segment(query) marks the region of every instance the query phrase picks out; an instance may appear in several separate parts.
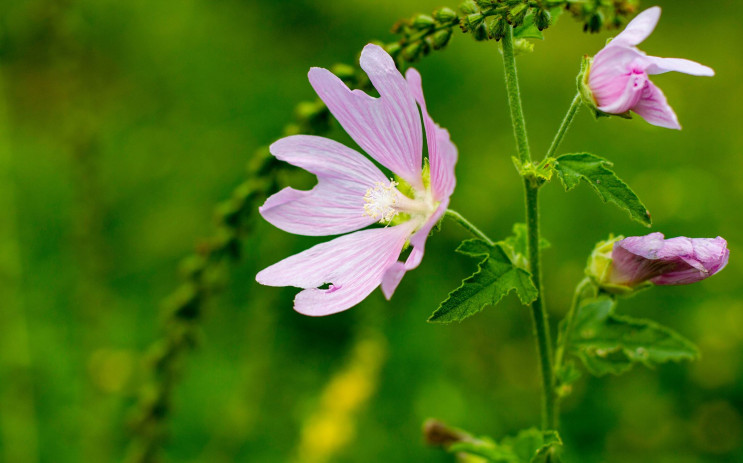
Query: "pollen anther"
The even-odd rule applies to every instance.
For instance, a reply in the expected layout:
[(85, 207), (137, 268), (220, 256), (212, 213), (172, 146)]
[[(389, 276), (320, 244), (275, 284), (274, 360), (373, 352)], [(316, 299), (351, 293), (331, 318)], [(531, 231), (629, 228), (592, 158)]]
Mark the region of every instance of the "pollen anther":
[(389, 224), (399, 212), (396, 206), (399, 200), (399, 193), (395, 187), (399, 184), (391, 179), (389, 183), (381, 182), (376, 182), (374, 187), (369, 188), (364, 197), (364, 214), (378, 220), (381, 223)]

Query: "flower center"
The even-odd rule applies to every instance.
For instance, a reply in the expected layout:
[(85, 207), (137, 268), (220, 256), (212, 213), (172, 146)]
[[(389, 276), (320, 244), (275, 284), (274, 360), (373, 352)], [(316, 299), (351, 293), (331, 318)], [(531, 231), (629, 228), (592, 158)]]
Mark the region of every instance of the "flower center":
[(399, 184), (391, 179), (388, 184), (384, 182), (377, 182), (374, 187), (369, 188), (364, 197), (364, 214), (378, 220), (381, 223), (390, 223), (399, 212), (398, 205), (402, 196), (395, 187)]

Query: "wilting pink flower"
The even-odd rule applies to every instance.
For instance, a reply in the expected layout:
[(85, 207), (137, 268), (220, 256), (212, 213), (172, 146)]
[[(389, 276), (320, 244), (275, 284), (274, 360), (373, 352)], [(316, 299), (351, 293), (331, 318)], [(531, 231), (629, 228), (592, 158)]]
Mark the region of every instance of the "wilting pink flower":
[[(312, 68), (309, 73), (310, 83), (331, 112), (354, 141), (375, 160), (410, 185), (413, 193), (403, 194), (397, 189), (398, 183), (390, 179), (371, 161), (356, 151), (332, 140), (315, 136), (291, 136), (275, 142), (270, 148), (272, 154), (281, 160), (302, 168), (317, 176), (318, 184), (308, 192), (286, 188), (269, 198), (260, 209), (262, 216), (278, 228), (296, 234), (316, 236), (349, 233), (285, 259), (259, 272), (256, 278), (259, 283), (272, 286), (294, 286), (305, 289), (295, 297), (294, 308), (300, 313), (315, 316), (334, 314), (356, 305), (380, 285), (385, 296), (390, 298), (406, 271), (417, 267), (421, 261), (427, 236), (446, 210), (455, 185), (454, 166), (457, 159), (457, 151), (446, 130), (436, 125), (427, 112), (422, 90), (420, 74), (415, 69), (408, 69), (405, 79), (396, 67), (393, 60), (381, 47), (369, 44), (362, 51), (360, 64), (381, 96), (375, 99), (360, 90), (350, 90), (341, 80), (326, 69)], [(425, 128), (430, 169), (423, 170), (421, 114)], [(413, 247), (404, 263), (397, 260), (407, 242)], [(386, 226), (359, 230), (378, 222)]]
[(726, 241), (720, 237), (712, 239), (678, 237), (664, 240), (664, 234), (655, 232), (645, 236), (628, 237), (613, 244), (611, 271), (608, 279), (611, 284), (631, 287), (647, 281), (660, 285), (676, 285), (689, 284), (705, 279), (723, 269), (728, 262), (729, 254)]
[(610, 41), (593, 59), (586, 82), (599, 111), (611, 114), (624, 114), (631, 110), (653, 125), (675, 129), (681, 128), (676, 115), (669, 105), (662, 91), (649, 80), (648, 76), (673, 71), (699, 76), (713, 76), (714, 72), (711, 68), (686, 59), (656, 57), (647, 55), (636, 47), (652, 33), (659, 19), (661, 12), (660, 7), (653, 7), (642, 12), (628, 24), (624, 31)]

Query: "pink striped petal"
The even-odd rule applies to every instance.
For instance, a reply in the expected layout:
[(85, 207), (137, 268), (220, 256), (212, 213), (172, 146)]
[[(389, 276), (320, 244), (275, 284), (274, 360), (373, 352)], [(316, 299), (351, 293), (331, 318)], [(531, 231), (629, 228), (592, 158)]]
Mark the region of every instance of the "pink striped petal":
[(425, 243), (432, 229), (438, 222), (446, 211), (448, 206), (449, 200), (447, 198), (443, 200), (434, 213), (428, 220), (410, 239), (410, 244), (413, 248), (408, 257), (404, 263), (400, 261), (396, 262), (388, 268), (384, 275), (381, 283), (381, 287), (384, 295), (389, 301), (404, 275), (407, 271), (417, 268), (421, 262), (425, 251)]
[(662, 91), (656, 86), (652, 82), (648, 81), (640, 99), (631, 109), (649, 123), (658, 126), (667, 128), (680, 130), (681, 128), (676, 114), (667, 102), (666, 98)]
[(646, 74), (642, 73), (632, 73), (625, 77), (624, 89), (620, 95), (612, 100), (607, 98), (600, 92), (594, 94), (599, 104), (598, 109), (604, 112), (612, 114), (622, 114), (633, 108), (640, 100), (647, 85), (650, 84)]
[(648, 56), (647, 59), (650, 62), (646, 68), (646, 72), (651, 75), (674, 71), (696, 76), (714, 76), (715, 74), (714, 70), (701, 64), (690, 60), (675, 58), (665, 58)]
[(351, 91), (343, 82), (329, 71), (321, 68), (312, 68), (309, 73), (309, 79), (314, 89), (349, 135), (372, 157), (418, 189), (422, 189), (422, 139), (420, 117), (415, 101), (404, 78), (397, 69), (393, 60), (381, 47), (369, 43), (362, 52), (360, 63), (379, 93), (381, 98), (373, 98), (360, 90)]
[(636, 46), (645, 40), (654, 30), (659, 20), (661, 13), (661, 8), (656, 6), (645, 10), (634, 18), (619, 35), (612, 39), (608, 46), (615, 46), (619, 45), (630, 46)]
[[(322, 316), (344, 311), (359, 303), (371, 293), (381, 283), (383, 275), (388, 268), (395, 263), (406, 241), (412, 232), (411, 225), (408, 223), (392, 227), (363, 230), (339, 237), (331, 241), (319, 244), (307, 250), (283, 260), (259, 272), (256, 279), (259, 283), (270, 286), (294, 286), (305, 289), (295, 296), (294, 308), (297, 312), (311, 316)], [(325, 284), (330, 284), (329, 289), (318, 289)]]
[(263, 217), (273, 225), (290, 233), (313, 236), (332, 235), (357, 230), (376, 222), (374, 218), (364, 215), (364, 196), (369, 188), (374, 187), (375, 183), (387, 181), (383, 173), (369, 160), (357, 152), (335, 141), (318, 136), (297, 135), (284, 138), (271, 145), (270, 150), (276, 158), (302, 168), (317, 176), (319, 182), (312, 190), (302, 191), (286, 188), (270, 197), (259, 210)]
[(454, 174), (454, 167), (457, 161), (458, 154), (456, 146), (451, 142), (449, 132), (436, 124), (430, 116), (427, 110), (422, 88), (421, 76), (417, 70), (410, 68), (406, 73), (406, 78), (412, 93), (421, 108), (426, 134), (430, 167), (430, 183), (434, 199), (439, 202), (453, 193), (456, 183), (456, 178)]

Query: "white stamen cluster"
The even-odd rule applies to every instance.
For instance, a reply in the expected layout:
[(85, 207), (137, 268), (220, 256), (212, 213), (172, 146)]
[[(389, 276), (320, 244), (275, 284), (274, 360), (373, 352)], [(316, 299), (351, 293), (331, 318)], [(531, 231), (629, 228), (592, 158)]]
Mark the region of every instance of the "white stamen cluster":
[(365, 204), (364, 207), (364, 214), (380, 221), (378, 222), (389, 224), (398, 213), (397, 205), (400, 193), (396, 190), (397, 182), (390, 180), (389, 184), (382, 182), (377, 182), (374, 187), (368, 189), (364, 197)]

